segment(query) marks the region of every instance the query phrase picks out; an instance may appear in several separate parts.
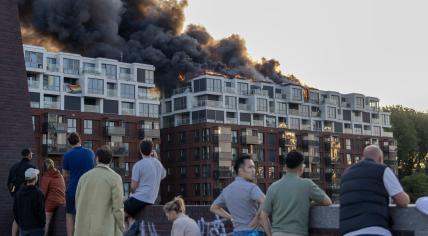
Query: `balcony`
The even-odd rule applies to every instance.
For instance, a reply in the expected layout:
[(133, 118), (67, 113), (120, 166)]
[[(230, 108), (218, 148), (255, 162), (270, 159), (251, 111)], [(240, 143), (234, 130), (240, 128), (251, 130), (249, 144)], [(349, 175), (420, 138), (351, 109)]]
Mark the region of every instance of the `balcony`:
[(311, 125), (309, 124), (302, 124), (301, 127), (302, 130), (311, 130)]
[(259, 141), (258, 136), (247, 135), (243, 135), (242, 138), (242, 144), (262, 144)]
[(266, 97), (268, 97), (268, 91), (264, 90), (257, 89), (253, 89), (252, 91), (251, 89), (251, 95), (261, 96)]
[(336, 102), (338, 101), (330, 98), (326, 98), (322, 100), (321, 104), (331, 105), (333, 106), (337, 106), (340, 105)]
[(359, 135), (363, 134), (362, 133), (362, 129), (360, 128), (354, 128), (354, 129), (353, 133)]
[(298, 116), (300, 116), (300, 114), (299, 110), (291, 109), (289, 109), (289, 115)]
[(235, 94), (236, 92), (235, 88), (233, 87), (224, 87), (224, 92), (226, 93), (230, 93)]
[(59, 72), (59, 66), (55, 64), (50, 65), (48, 64), (46, 68), (48, 71), (53, 72)]
[(40, 87), (40, 82), (38, 81), (30, 81), (32, 80), (28, 81), (28, 87), (34, 89), (39, 89)]
[(112, 153), (114, 157), (124, 157), (129, 155), (129, 144), (127, 143), (108, 143), (108, 145), (111, 149)]
[(99, 76), (100, 74), (101, 76), (101, 72), (97, 70), (94, 68), (86, 68), (82, 70), (82, 74), (95, 75)]
[(355, 122), (362, 123), (362, 116), (352, 116), (352, 121)]
[(25, 66), (28, 68), (32, 68), (43, 69), (43, 63), (34, 62), (26, 61), (25, 62)]
[(353, 130), (350, 128), (344, 128), (344, 133), (347, 134), (353, 134)]
[(192, 92), (192, 87), (181, 87), (183, 88), (178, 88), (173, 90), (173, 95), (181, 94), (183, 93)]
[(224, 106), (222, 101), (206, 100), (198, 100), (195, 104), (194, 102), (194, 107), (201, 107), (203, 106), (215, 108), (223, 108)]
[(372, 134), (371, 130), (363, 130), (363, 135), (371, 136)]
[(84, 108), (84, 112), (89, 112), (100, 113), (100, 106), (96, 105), (86, 105), (85, 103)]
[(60, 109), (60, 104), (59, 102), (45, 101), (44, 102), (44, 108), (49, 109)]
[(126, 73), (120, 73), (119, 76), (120, 79), (126, 81), (131, 81), (132, 79), (132, 74)]
[(253, 120), (252, 123), (254, 126), (264, 126), (264, 121), (262, 120)]
[(215, 170), (214, 172), (213, 170), (213, 175), (215, 179), (227, 179), (232, 178), (233, 175), (231, 170)]
[(237, 124), (238, 122), (237, 118), (226, 118), (225, 123), (232, 124)]
[(79, 70), (77, 69), (64, 68), (63, 71), (63, 73), (68, 74), (75, 75), (79, 75)]
[(393, 138), (393, 132), (391, 132), (383, 131), (382, 133), (382, 137), (386, 137)]
[(380, 124), (380, 119), (373, 118), (371, 119), (372, 123), (373, 124)]
[(316, 111), (311, 111), (311, 117), (321, 117), (321, 112), (320, 111), (314, 112)]
[(136, 116), (135, 115), (135, 111), (136, 113), (135, 109), (130, 108), (126, 108), (122, 107), (122, 115)]
[(239, 104), (238, 108), (240, 109), (238, 110), (245, 111), (250, 111), (251, 108), (249, 104)]
[(111, 89), (107, 89), (107, 96), (110, 97), (117, 97), (117, 90), (113, 89), (115, 90)]
[(190, 119), (188, 118), (183, 118), (181, 119), (177, 119), (177, 125), (186, 125), (190, 124)]
[(158, 129), (152, 129), (142, 128), (140, 129), (139, 130), (139, 138), (142, 139), (149, 138), (153, 138), (157, 139), (160, 138), (160, 130)]
[(275, 98), (277, 99), (281, 99), (286, 100), (286, 94), (277, 93), (276, 95), (275, 93)]
[(107, 126), (109, 127), (105, 127), (105, 132), (106, 136), (125, 136), (125, 134), (126, 132), (124, 127), (118, 126)]
[(68, 145), (64, 144), (46, 144), (44, 145), (43, 146), (44, 154), (47, 155), (62, 155), (68, 151), (70, 147)]
[(65, 123), (46, 122), (45, 122), (43, 126), (43, 132), (46, 133), (67, 133), (68, 125)]

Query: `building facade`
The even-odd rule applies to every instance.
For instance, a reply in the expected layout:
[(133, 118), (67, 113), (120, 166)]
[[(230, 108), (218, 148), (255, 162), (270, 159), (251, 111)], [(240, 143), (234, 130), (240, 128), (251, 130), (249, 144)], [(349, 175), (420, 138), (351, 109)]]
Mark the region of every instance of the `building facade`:
[(342, 94), (331, 91), (323, 91), (302, 86), (296, 83), (275, 84), (270, 81), (258, 81), (229, 77), (207, 72), (191, 79), (186, 86), (174, 90), (172, 94), (163, 97), (161, 104), (161, 123), (162, 155), (168, 174), (166, 183), (162, 187), (162, 199), (169, 199), (178, 194), (183, 195), (188, 203), (199, 204), (209, 204), (232, 179), (233, 175), (232, 166), (233, 160), (243, 153), (251, 154), (256, 162), (257, 183), (264, 191), (281, 176), (283, 159), (290, 150), (296, 149), (304, 152), (306, 165), (305, 176), (312, 179), (322, 187), (333, 199), (337, 199), (341, 175), (344, 169), (360, 159), (363, 148), (369, 144), (378, 144), (384, 151), (386, 163), (396, 170), (396, 144), (392, 136), (389, 113), (382, 112), (379, 106), (379, 99), (358, 94)]
[(76, 54), (47, 52), (43, 47), (24, 45), (24, 56), (31, 104), (33, 127), (36, 146), (34, 153), (39, 156), (39, 167), (45, 158), (52, 158), (60, 168), (61, 167), (63, 154), (70, 149), (66, 140), (67, 133), (78, 132), (82, 139), (82, 145), (94, 150), (103, 145), (108, 145), (112, 150), (114, 157), (112, 168), (123, 177), (125, 196), (130, 192), (130, 171), (134, 163), (138, 160), (139, 154), (138, 144), (141, 139), (148, 138), (153, 140), (159, 153), (159, 96), (154, 83), (154, 66), (135, 63), (130, 64), (103, 58), (87, 58)]

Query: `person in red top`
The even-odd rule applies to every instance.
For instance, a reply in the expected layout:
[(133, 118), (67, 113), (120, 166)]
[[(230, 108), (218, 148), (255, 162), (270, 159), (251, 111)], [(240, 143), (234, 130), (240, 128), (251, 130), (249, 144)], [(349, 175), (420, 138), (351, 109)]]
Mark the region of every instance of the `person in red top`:
[(58, 207), (65, 205), (65, 184), (64, 179), (59, 170), (55, 168), (54, 163), (52, 159), (47, 158), (44, 162), (44, 172), (41, 178), (40, 185), (40, 189), (43, 193), (45, 197), (46, 224), (45, 227), (45, 236), (48, 235), (50, 222), (52, 218), (53, 214)]

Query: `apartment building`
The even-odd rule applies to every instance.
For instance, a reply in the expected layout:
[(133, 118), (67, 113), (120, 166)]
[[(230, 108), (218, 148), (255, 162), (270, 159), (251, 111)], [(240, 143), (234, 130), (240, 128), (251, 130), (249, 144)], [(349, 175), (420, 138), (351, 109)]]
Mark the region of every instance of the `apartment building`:
[(360, 159), (363, 148), (369, 144), (378, 144), (384, 150), (386, 163), (396, 170), (396, 143), (393, 138), (389, 118), (390, 114), (380, 110), (378, 98), (365, 96), (357, 93), (343, 94), (332, 91), (323, 91), (302, 86), (292, 82), (281, 84), (276, 84), (268, 80), (262, 81), (230, 77), (206, 72), (189, 80), (186, 86), (175, 89), (172, 93), (163, 97), (161, 101), (161, 132), (163, 161), (168, 171), (167, 181), (162, 187), (162, 195), (164, 199), (169, 199), (177, 194), (183, 195), (188, 203), (201, 204), (209, 204), (221, 190), (233, 177), (232, 166), (233, 160), (243, 153), (251, 154), (257, 165), (257, 183), (265, 192), (270, 184), (279, 178), (282, 173), (281, 164), (287, 152), (296, 148), (304, 153), (306, 166), (305, 176), (312, 179), (324, 188), (333, 199), (337, 198), (339, 189), (340, 177), (344, 169)]
[(160, 134), (159, 125), (159, 93), (154, 83), (154, 66), (150, 65), (135, 63), (130, 64), (104, 58), (88, 58), (75, 54), (60, 52), (48, 52), (44, 48), (30, 45), (24, 45), (24, 51), (25, 63), (31, 102), (33, 127), (36, 147), (35, 153), (39, 156), (40, 167), (44, 158), (52, 158), (61, 168), (63, 155), (70, 148), (67, 144), (66, 135), (70, 132), (77, 132), (82, 136), (83, 145), (94, 150), (103, 145), (107, 145), (111, 147), (114, 157), (112, 168), (123, 177), (125, 196), (130, 190), (130, 170), (139, 157), (138, 144), (141, 139), (148, 138), (153, 140), (159, 153)]

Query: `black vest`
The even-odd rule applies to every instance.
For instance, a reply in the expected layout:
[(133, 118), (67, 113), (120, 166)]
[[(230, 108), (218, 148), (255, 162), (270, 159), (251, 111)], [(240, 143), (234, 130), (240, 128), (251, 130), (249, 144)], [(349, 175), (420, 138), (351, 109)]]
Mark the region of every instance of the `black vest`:
[(344, 234), (367, 227), (376, 226), (382, 227), (388, 229), (390, 224), (389, 207), (389, 196), (383, 182), (383, 176), (386, 166), (375, 163), (373, 160), (368, 159), (358, 162), (349, 168), (342, 177), (340, 189), (340, 230), (342, 234)]

